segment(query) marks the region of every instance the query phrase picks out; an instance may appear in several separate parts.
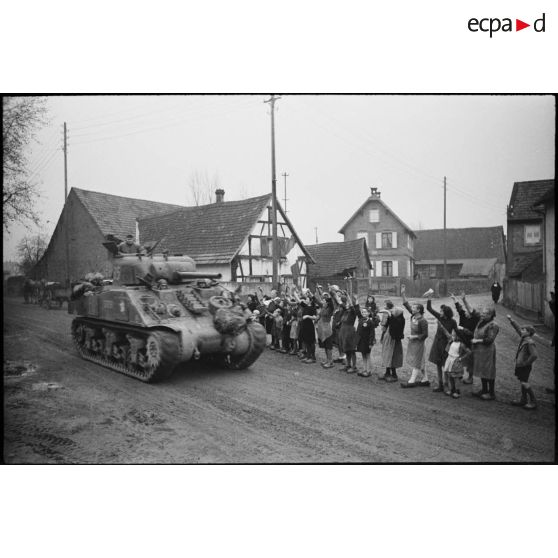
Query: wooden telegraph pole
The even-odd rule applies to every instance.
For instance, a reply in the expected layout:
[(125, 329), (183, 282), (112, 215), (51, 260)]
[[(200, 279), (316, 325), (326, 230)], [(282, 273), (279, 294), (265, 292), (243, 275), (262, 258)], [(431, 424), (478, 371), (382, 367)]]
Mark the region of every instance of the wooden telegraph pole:
[(284, 208), (285, 215), (287, 212), (287, 200), (288, 202), (287, 195), (287, 177), (289, 176), (285, 171), (282, 175), (284, 178)]
[(444, 224), (443, 237), (443, 266), (444, 288), (444, 296), (447, 296), (447, 242), (446, 219), (446, 178), (444, 175), (444, 216), (443, 220)]
[(272, 94), (270, 98), (263, 102), (270, 103), (271, 109), (271, 145), (272, 167), (272, 280), (273, 288), (278, 288), (279, 281), (278, 272), (278, 262), (279, 256), (278, 252), (277, 231), (277, 210), (276, 187), (276, 175), (275, 152), (275, 141), (274, 118), (274, 109), (275, 101), (282, 97)]
[(66, 204), (68, 194), (68, 190), (67, 186), (68, 182), (67, 177), (67, 125), (65, 121), (63, 126), (64, 132), (64, 145), (63, 149), (64, 155), (64, 210), (65, 214), (64, 219), (65, 252), (65, 258), (66, 262), (65, 269), (65, 276), (66, 288), (70, 288), (70, 263), (69, 259), (70, 255), (69, 238), (69, 229), (70, 211)]

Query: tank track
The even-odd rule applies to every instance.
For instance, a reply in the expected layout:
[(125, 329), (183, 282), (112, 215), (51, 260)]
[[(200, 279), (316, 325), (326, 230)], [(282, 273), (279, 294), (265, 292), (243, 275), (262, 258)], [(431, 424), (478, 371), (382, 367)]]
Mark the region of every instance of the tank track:
[[(163, 380), (169, 377), (178, 361), (179, 349), (179, 342), (177, 333), (166, 330), (140, 330), (128, 327), (114, 328), (114, 324), (94, 321), (77, 316), (72, 322), (72, 337), (78, 352), (82, 358), (144, 382), (151, 383)], [(106, 342), (109, 335), (121, 342), (116, 347), (120, 354), (120, 358), (106, 355)], [(141, 362), (136, 363), (132, 362), (134, 343), (136, 347), (135, 353)], [(87, 331), (95, 331), (97, 336), (87, 339)], [(98, 350), (94, 350), (86, 345), (91, 340)]]
[(259, 323), (252, 323), (247, 325), (246, 330), (250, 338), (250, 345), (248, 350), (245, 354), (241, 355), (236, 358), (230, 356), (226, 357), (225, 362), (226, 366), (231, 369), (238, 370), (245, 369), (258, 359), (265, 347), (266, 343), (266, 330)]

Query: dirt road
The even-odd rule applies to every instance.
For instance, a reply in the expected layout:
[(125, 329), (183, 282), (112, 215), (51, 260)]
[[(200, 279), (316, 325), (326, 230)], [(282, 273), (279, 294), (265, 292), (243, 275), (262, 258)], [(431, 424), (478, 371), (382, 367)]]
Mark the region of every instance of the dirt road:
[[(302, 364), (297, 358), (267, 350), (248, 371), (215, 370), (199, 365), (177, 369), (172, 378), (163, 384), (148, 385), (79, 359), (69, 337), (71, 318), (64, 310), (47, 310), (12, 299), (4, 299), (4, 461), (8, 463), (150, 463), (439, 462), (552, 462), (555, 458), (555, 417), (554, 396), (545, 393), (544, 388), (553, 386), (554, 351), (543, 340), (538, 341), (539, 356), (532, 379), (540, 407), (532, 412), (510, 406), (509, 401), (519, 393), (512, 365), (518, 338), (503, 316), (507, 311), (499, 307), (497, 401), (487, 402), (471, 397), (471, 386), (461, 386), (462, 396), (458, 401), (424, 387), (408, 390), (378, 380), (379, 348), (373, 348), (374, 375), (367, 379), (317, 365)], [(429, 318), (431, 338), (436, 326)], [(403, 368), (400, 377), (405, 380), (409, 371)], [(471, 297), (474, 305), (483, 297)]]

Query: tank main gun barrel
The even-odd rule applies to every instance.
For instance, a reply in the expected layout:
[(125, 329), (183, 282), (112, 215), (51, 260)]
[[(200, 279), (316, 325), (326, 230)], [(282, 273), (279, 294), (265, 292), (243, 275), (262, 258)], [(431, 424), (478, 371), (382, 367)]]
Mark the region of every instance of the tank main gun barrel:
[(183, 279), (221, 279), (223, 274), (219, 273), (194, 272), (186, 271), (176, 271), (175, 274), (178, 278)]

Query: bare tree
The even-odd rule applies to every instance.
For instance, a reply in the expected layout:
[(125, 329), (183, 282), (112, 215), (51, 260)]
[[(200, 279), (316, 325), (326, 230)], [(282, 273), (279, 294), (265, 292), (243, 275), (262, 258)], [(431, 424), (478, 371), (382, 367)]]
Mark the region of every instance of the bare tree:
[(11, 223), (17, 221), (23, 222), (29, 220), (38, 225), (39, 219), (35, 207), (36, 200), (39, 196), (37, 183), (32, 180), (25, 151), (33, 139), (38, 128), (46, 123), (46, 99), (39, 97), (3, 97), (3, 221), (4, 229), (8, 230)]
[(188, 203), (197, 206), (214, 203), (214, 199), (215, 189), (220, 188), (220, 181), (218, 175), (215, 173), (212, 179), (209, 178), (207, 171), (194, 171), (191, 175), (188, 182), (189, 190)]
[(40, 260), (44, 254), (48, 246), (49, 241), (49, 237), (41, 232), (35, 235), (26, 236), (18, 243), (17, 252), (19, 258), (18, 263), (23, 274), (29, 276), (35, 266)]

